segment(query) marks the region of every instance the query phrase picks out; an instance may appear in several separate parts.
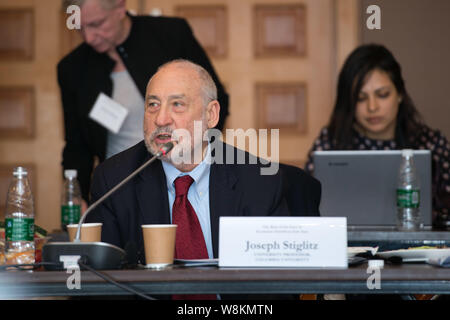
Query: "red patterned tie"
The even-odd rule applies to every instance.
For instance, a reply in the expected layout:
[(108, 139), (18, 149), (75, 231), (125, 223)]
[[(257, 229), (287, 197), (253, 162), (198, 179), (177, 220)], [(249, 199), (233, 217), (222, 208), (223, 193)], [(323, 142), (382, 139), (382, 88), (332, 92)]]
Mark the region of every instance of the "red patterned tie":
[[(188, 199), (188, 191), (194, 180), (188, 175), (185, 176), (179, 177), (174, 181), (176, 195), (172, 211), (172, 223), (177, 225), (176, 237), (175, 254), (176, 259), (208, 259), (208, 254), (202, 230), (196, 213)], [(176, 300), (215, 300), (217, 295), (173, 295), (172, 298)]]

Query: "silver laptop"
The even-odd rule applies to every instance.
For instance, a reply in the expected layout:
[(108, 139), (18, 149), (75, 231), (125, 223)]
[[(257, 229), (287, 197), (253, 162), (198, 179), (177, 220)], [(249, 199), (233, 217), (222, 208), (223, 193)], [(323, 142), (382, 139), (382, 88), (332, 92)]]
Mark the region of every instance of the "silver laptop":
[[(313, 153), (314, 169), (314, 176), (322, 183), (322, 194), (320, 210), (322, 216), (338, 216), (347, 217), (348, 226), (377, 226), (384, 227), (396, 225), (396, 190), (402, 154), (401, 150), (391, 151), (317, 151)], [(420, 189), (420, 210), (423, 226), (430, 226), (432, 222), (431, 152), (427, 150), (413, 150), (415, 167), (419, 177)]]

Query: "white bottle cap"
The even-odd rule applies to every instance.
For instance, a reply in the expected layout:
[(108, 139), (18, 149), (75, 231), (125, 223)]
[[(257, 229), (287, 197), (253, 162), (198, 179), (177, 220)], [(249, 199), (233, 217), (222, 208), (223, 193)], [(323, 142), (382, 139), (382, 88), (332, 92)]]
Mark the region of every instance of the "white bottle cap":
[(162, 9), (158, 8), (152, 8), (152, 9), (149, 14), (151, 15), (149, 16), (152, 16), (157, 17), (162, 15)]
[(77, 176), (77, 170), (72, 169), (70, 170), (65, 170), (64, 173), (65, 178), (76, 178)]
[(371, 268), (383, 268), (384, 266), (384, 260), (368, 260), (368, 266)]
[(13, 171), (13, 176), (20, 176), (27, 175), (27, 169), (23, 167), (18, 166), (20, 167), (15, 167)]
[(412, 157), (413, 155), (413, 150), (411, 149), (403, 149), (402, 152), (402, 156), (405, 157)]

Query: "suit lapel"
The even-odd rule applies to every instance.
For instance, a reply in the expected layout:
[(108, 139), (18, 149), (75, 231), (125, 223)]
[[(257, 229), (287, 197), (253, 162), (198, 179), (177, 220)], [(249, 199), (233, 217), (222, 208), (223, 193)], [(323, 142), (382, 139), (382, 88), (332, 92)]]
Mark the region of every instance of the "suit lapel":
[[(211, 230), (214, 257), (218, 257), (219, 218), (222, 216), (235, 216), (239, 214), (240, 199), (241, 195), (237, 189), (238, 178), (233, 165), (218, 164), (214, 163), (211, 166), (209, 182), (209, 191)], [(140, 212), (140, 224), (170, 224), (170, 214), (167, 191), (166, 178), (160, 161), (157, 161), (142, 171), (137, 178), (136, 189), (137, 205)]]
[(170, 220), (167, 190), (165, 175), (160, 161), (157, 160), (139, 174), (136, 186), (137, 203), (140, 211), (141, 224), (170, 224)]
[(213, 163), (211, 167), (209, 187), (210, 201), (211, 237), (212, 235), (213, 251), (214, 257), (218, 257), (218, 246), (219, 224), (219, 218), (222, 216), (233, 216), (238, 214), (239, 195), (236, 189), (237, 177), (234, 171), (232, 170), (233, 166)]

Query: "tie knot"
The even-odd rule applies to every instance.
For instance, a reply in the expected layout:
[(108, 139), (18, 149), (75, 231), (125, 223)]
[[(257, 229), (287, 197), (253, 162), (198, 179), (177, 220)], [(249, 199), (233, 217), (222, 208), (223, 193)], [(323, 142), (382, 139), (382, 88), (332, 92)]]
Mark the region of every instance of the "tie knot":
[(188, 191), (190, 187), (194, 181), (192, 177), (188, 175), (184, 175), (186, 176), (179, 177), (174, 181), (175, 187), (175, 191), (177, 198), (178, 196), (187, 195)]

